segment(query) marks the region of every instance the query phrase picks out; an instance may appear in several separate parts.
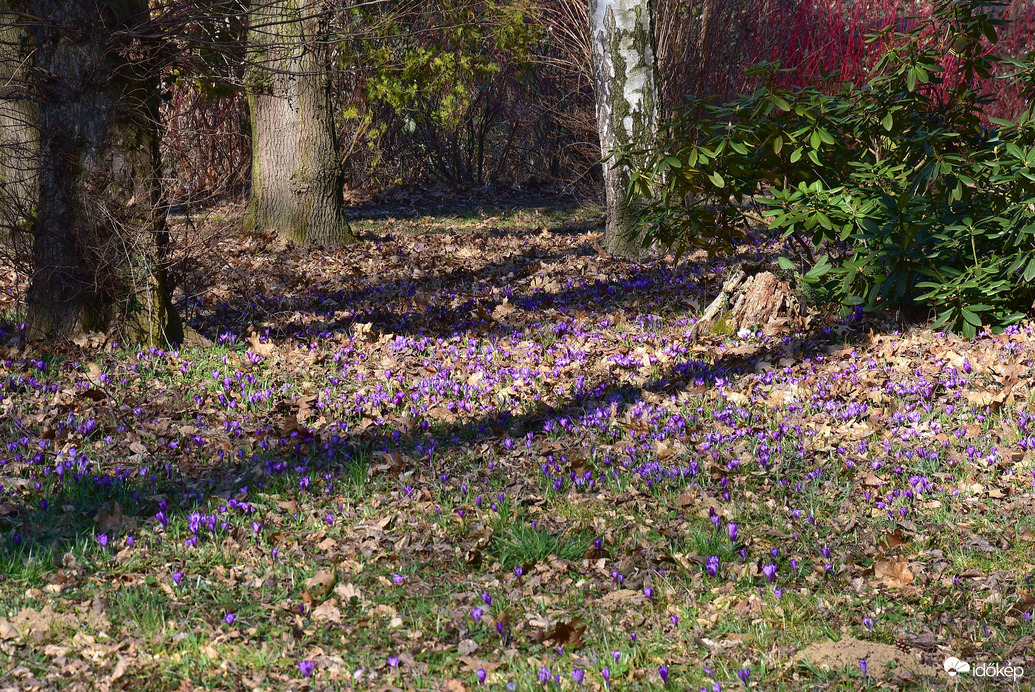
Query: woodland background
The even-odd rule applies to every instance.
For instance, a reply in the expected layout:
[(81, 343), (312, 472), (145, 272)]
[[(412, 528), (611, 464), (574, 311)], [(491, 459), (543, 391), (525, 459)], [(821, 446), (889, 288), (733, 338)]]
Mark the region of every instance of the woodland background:
[[(402, 201), (414, 188), (435, 189), (442, 198), (457, 190), (523, 188), (599, 196), (599, 145), (594, 112), (586, 3), (575, 0), (489, 2), (437, 1), (431, 2), (384, 2), (338, 17), (341, 40), (336, 46), (335, 108), (346, 184), (359, 195), (377, 193), (387, 201)], [(760, 86), (760, 77), (744, 74), (748, 66), (777, 61), (786, 69), (780, 86), (806, 85), (826, 70), (862, 84), (880, 53), (880, 46), (866, 43), (868, 34), (923, 13), (923, 4), (892, 0), (866, 0), (840, 3), (827, 0), (659, 0), (656, 9), (656, 33), (663, 105), (676, 108), (686, 95), (722, 101)], [(207, 63), (210, 75), (173, 77), (166, 86), (164, 156), (177, 201), (187, 204), (245, 191), (249, 177), (250, 145), (244, 96), (231, 88), (237, 73), (232, 59), (221, 54)], [(1032, 3), (1022, 0), (1011, 3), (1004, 13), (1010, 21), (999, 40), (1004, 53), (1022, 53), (1032, 34)], [(1015, 117), (1027, 106), (1016, 86), (989, 80), (986, 85), (997, 97), (990, 116)]]

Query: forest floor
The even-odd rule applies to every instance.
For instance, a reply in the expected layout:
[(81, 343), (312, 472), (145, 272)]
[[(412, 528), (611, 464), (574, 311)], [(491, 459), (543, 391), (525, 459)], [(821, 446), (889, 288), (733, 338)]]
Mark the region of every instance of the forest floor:
[[(361, 243), (338, 249), (301, 249), (255, 233), (211, 232), (181, 274), (188, 322), (211, 341), (173, 351), (124, 349), (93, 335), (60, 347), (20, 346), (7, 330), (0, 366), (0, 690), (403, 689), (819, 689), (1030, 685), (1035, 676), (1032, 578), (1035, 574), (1035, 431), (1032, 383), (1033, 336), (1028, 325), (970, 341), (917, 328), (898, 332), (878, 322), (799, 315), (771, 337), (755, 331), (687, 338), (689, 327), (735, 260), (631, 263), (599, 256), (599, 209), (554, 209), (357, 220)], [(779, 248), (758, 245), (735, 258), (767, 262)], [(951, 681), (942, 664), (954, 656), (972, 668)]]

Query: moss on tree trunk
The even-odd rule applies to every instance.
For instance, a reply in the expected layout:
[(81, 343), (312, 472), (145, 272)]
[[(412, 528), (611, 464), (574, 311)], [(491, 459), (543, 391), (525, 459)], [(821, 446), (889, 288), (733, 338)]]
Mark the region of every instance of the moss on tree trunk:
[(126, 57), (125, 31), (148, 19), (148, 0), (29, 0), (29, 15), (44, 18), (30, 27), (36, 75), (46, 75), (33, 85), (39, 96), (39, 193), (33, 248), (33, 272), (27, 304), (30, 338), (67, 337), (79, 331), (104, 331), (124, 341), (154, 345), (182, 340), (182, 326), (172, 306), (163, 267), (167, 238), (159, 177), (157, 81), (145, 68)]
[(344, 214), (343, 183), (331, 103), (329, 9), (326, 2), (314, 0), (269, 0), (253, 4), (250, 16), (247, 88), (252, 138), (252, 160), (251, 193), (245, 222), (248, 227), (275, 229), (281, 236), (301, 244), (332, 244), (355, 240)]

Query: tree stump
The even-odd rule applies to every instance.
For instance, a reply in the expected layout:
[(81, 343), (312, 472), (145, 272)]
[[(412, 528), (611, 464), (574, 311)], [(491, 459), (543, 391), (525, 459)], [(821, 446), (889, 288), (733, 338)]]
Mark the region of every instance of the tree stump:
[(724, 283), (718, 296), (710, 303), (692, 329), (694, 338), (711, 332), (736, 333), (743, 329), (762, 329), (766, 335), (772, 336), (786, 329), (790, 316), (796, 312), (797, 304), (789, 285), (770, 272), (765, 271), (750, 275), (742, 268), (738, 268)]

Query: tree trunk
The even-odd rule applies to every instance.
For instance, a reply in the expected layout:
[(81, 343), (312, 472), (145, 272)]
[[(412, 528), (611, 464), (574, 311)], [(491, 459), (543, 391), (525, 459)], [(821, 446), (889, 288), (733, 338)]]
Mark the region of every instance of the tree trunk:
[(709, 62), (708, 57), (711, 53), (710, 48), (712, 29), (716, 11), (715, 0), (704, 0), (702, 5), (700, 29), (696, 49), (698, 72), (695, 86), (697, 95), (702, 96), (707, 93), (705, 90), (708, 77), (708, 69)]
[(252, 130), (252, 184), (246, 226), (273, 229), (286, 238), (301, 244), (331, 244), (355, 240), (344, 215), (343, 180), (331, 103), (329, 5), (321, 0), (255, 0), (250, 13), (247, 89)]
[(710, 303), (691, 328), (689, 333), (692, 338), (716, 332), (729, 335), (747, 329), (753, 332), (760, 327), (766, 335), (773, 336), (790, 331), (791, 321), (798, 312), (797, 302), (789, 286), (770, 272), (764, 271), (748, 275), (746, 267), (740, 267), (725, 280), (718, 296)]
[(31, 240), (29, 233), (36, 211), (36, 188), (38, 184), (38, 135), (39, 113), (36, 103), (29, 98), (26, 65), (30, 52), (29, 34), (23, 27), (24, 21), (16, 14), (5, 7), (0, 0), (0, 245), (18, 261), (26, 259), (21, 256), (21, 241)]
[(34, 88), (39, 97), (40, 176), (33, 253), (34, 268), (27, 306), (30, 338), (66, 337), (81, 331), (102, 331), (127, 342), (156, 345), (182, 340), (182, 327), (170, 301), (162, 263), (167, 237), (159, 182), (157, 96), (157, 81), (142, 64), (129, 60), (127, 30), (149, 19), (148, 0), (28, 0), (29, 13), (35, 18), (30, 29), (34, 50)]
[[(655, 56), (652, 0), (590, 0), (590, 29), (593, 52), (593, 75), (597, 117), (602, 153), (605, 159), (618, 147), (631, 143), (647, 146), (656, 138), (660, 110), (657, 67)], [(604, 246), (610, 253), (631, 257), (638, 256), (642, 250), (639, 239), (631, 236), (631, 208), (625, 197), (630, 178), (629, 170), (608, 160), (604, 164), (604, 180), (607, 210)]]

